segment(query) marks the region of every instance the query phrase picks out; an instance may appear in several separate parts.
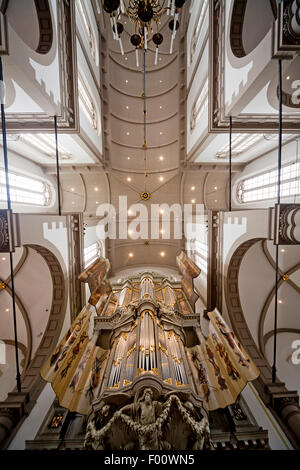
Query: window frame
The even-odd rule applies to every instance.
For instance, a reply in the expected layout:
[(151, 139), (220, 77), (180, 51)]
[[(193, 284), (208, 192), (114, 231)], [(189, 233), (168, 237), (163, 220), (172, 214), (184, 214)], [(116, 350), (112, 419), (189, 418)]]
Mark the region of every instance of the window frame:
[(209, 0), (203, 0), (201, 7), (199, 9), (195, 23), (190, 45), (190, 61), (191, 65), (193, 63), (193, 59), (198, 45), (198, 43), (203, 26), (207, 11), (208, 11), (209, 5)]
[[(237, 184), (236, 193), (237, 200), (239, 204), (250, 204), (254, 203), (274, 200), (277, 196), (278, 186), (278, 170), (275, 168), (262, 172), (256, 175), (242, 180)], [(289, 163), (283, 166), (281, 170), (281, 198), (295, 197), (300, 196), (300, 161)], [(245, 200), (244, 195), (247, 194), (255, 193), (259, 196), (254, 199)]]
[[(190, 129), (192, 133), (196, 127), (205, 108), (208, 104), (208, 76), (206, 76), (201, 85), (200, 90), (197, 95), (195, 100), (194, 101), (191, 113), (190, 122)], [(204, 95), (203, 93), (206, 89), (206, 93)], [(200, 99), (200, 103), (197, 107), (197, 105)]]
[[(97, 241), (86, 247), (84, 247), (83, 260), (84, 265), (84, 269), (88, 268), (92, 263), (96, 261), (97, 258), (101, 257), (101, 246), (99, 242)], [(95, 253), (93, 256), (89, 257), (87, 257), (87, 253), (89, 252), (89, 249), (91, 253)]]
[(86, 117), (94, 130), (98, 135), (99, 131), (99, 118), (96, 105), (91, 93), (86, 86), (82, 77), (80, 73), (78, 73), (78, 89), (79, 103)]
[(77, 0), (76, 3), (77, 8), (79, 15), (83, 28), (86, 38), (90, 48), (90, 51), (93, 61), (97, 67), (98, 66), (97, 55), (96, 37), (95, 36), (90, 20), (85, 4), (82, 0)]
[[(10, 183), (9, 185), (10, 189), (10, 198), (12, 204), (17, 204), (27, 206), (43, 207), (47, 208), (53, 206), (53, 201), (52, 190), (51, 185), (47, 182), (34, 177), (28, 176), (27, 175), (12, 171), (8, 171)], [(0, 168), (0, 204), (4, 204), (7, 203), (6, 193), (6, 189), (5, 172), (4, 168)], [(26, 198), (26, 195), (34, 195), (38, 195), (44, 198), (44, 203), (40, 204), (40, 203), (21, 200), (22, 198), (22, 193), (24, 198)], [(41, 191), (32, 189), (33, 183), (41, 185), (42, 189)], [(28, 183), (29, 184), (21, 186), (22, 179), (23, 179), (24, 184), (27, 179)], [(15, 200), (14, 195), (18, 195)], [(18, 178), (20, 182), (18, 185)]]

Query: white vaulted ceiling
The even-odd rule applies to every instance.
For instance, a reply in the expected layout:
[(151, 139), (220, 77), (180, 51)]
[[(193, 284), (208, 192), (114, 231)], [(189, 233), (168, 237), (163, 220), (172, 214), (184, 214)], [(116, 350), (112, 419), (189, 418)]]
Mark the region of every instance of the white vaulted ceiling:
[[(145, 153), (142, 147), (144, 142), (143, 57), (143, 50), (139, 50), (139, 67), (137, 67), (135, 48), (130, 42), (130, 36), (136, 32), (135, 27), (125, 15), (121, 19), (125, 29), (122, 35), (125, 54), (121, 54), (118, 41), (114, 41), (110, 29), (108, 33), (108, 71), (104, 85), (108, 87), (108, 112), (106, 142), (109, 152), (109, 165), (111, 169), (108, 175), (110, 184), (111, 202), (117, 208), (119, 195), (128, 197), (128, 206), (142, 202), (140, 195), (145, 189), (152, 195), (149, 202), (144, 203), (148, 210), (150, 223), (151, 204), (161, 204), (166, 202), (170, 205), (181, 201), (181, 176), (179, 172), (180, 150), (179, 136), (181, 128), (179, 111), (181, 86), (179, 65), (180, 43), (184, 28), (179, 31), (176, 37), (173, 55), (169, 54), (171, 32), (168, 26), (169, 17), (163, 17), (160, 31), (165, 39), (159, 50), (158, 64), (154, 66), (155, 56), (155, 45), (150, 41), (146, 57), (146, 73), (145, 77), (146, 95), (146, 139), (148, 148), (145, 161)], [(181, 241), (172, 240), (159, 240), (155, 241), (141, 240), (129, 240), (110, 240), (110, 254), (114, 271), (126, 266), (149, 265), (176, 266), (176, 256), (181, 250)], [(129, 252), (133, 254), (132, 258), (129, 257)]]
[[(130, 44), (130, 35), (135, 33), (134, 25), (127, 19), (123, 20), (125, 31), (122, 35), (125, 53), (123, 57), (120, 52), (119, 43), (113, 40), (109, 30), (109, 71), (108, 75), (109, 87), (110, 123), (109, 141), (111, 145), (111, 165), (113, 169), (131, 172), (144, 172), (144, 154), (142, 147), (144, 139), (143, 130), (143, 51), (139, 49), (139, 67), (136, 66), (135, 47)], [(179, 33), (176, 38), (173, 55), (169, 54), (171, 33), (168, 27), (168, 22), (165, 18), (160, 31), (164, 36), (164, 41), (159, 50), (159, 58), (158, 65), (154, 66), (155, 48), (151, 41), (146, 56), (146, 94), (147, 118), (148, 171), (161, 173), (173, 169), (178, 169), (179, 163), (179, 146), (178, 142), (179, 132), (179, 92), (180, 88), (179, 79)], [(162, 155), (163, 160), (159, 160)]]

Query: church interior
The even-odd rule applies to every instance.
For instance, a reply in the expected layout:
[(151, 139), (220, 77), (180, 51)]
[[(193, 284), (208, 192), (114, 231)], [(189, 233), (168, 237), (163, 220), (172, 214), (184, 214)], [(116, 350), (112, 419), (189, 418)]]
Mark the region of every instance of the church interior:
[(175, 451), (300, 450), (300, 247), (300, 0), (0, 0), (0, 85), (1, 117), (0, 158), (0, 450)]

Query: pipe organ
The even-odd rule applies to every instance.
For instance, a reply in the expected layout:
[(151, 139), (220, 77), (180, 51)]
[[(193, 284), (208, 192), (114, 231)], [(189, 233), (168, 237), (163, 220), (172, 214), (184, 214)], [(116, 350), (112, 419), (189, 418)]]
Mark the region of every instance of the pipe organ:
[(152, 273), (145, 273), (116, 283), (104, 291), (105, 299), (100, 298), (96, 306), (89, 305), (82, 311), (42, 369), (42, 377), (51, 383), (61, 405), (71, 411), (90, 416), (86, 436), (86, 446), (105, 449), (194, 449), (211, 448), (208, 423), (208, 411), (223, 408), (236, 401), (240, 392), (249, 381), (257, 378), (258, 371), (217, 311), (208, 313), (210, 322), (208, 338), (203, 336), (200, 326), (200, 316), (204, 314), (193, 310), (181, 283)]
[[(152, 275), (144, 275), (141, 279), (139, 290), (138, 310), (135, 321), (131, 324), (124, 321), (123, 331), (117, 329), (117, 333), (112, 336), (112, 366), (104, 390), (118, 389), (129, 386), (133, 379), (145, 374), (151, 374), (159, 378), (164, 382), (175, 387), (189, 387), (185, 366), (184, 333), (164, 325), (163, 312), (168, 308), (174, 308), (177, 303), (177, 293), (167, 281), (155, 283)], [(133, 311), (129, 306), (136, 307), (132, 301), (133, 285), (127, 282), (120, 290), (116, 308), (114, 312), (122, 312), (123, 319)], [(97, 321), (98, 328), (101, 324), (101, 316)], [(108, 303), (107, 309), (111, 308)], [(161, 299), (160, 303), (157, 298)]]

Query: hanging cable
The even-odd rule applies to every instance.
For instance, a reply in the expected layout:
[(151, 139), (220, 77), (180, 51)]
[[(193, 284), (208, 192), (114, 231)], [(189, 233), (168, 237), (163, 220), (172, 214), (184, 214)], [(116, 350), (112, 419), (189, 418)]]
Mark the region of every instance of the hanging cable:
[[(281, 200), (281, 177), (282, 155), (282, 62), (283, 61), (279, 60), (278, 65), (278, 80), (279, 84), (278, 88), (279, 92), (279, 130), (278, 153), (278, 163), (277, 200), (277, 204), (279, 207)], [(277, 345), (277, 334), (278, 312), (278, 299), (279, 277), (279, 245), (278, 240), (275, 233), (276, 244), (275, 277), (276, 275), (275, 284), (275, 301), (274, 324), (274, 334), (273, 355), (272, 378), (272, 382), (275, 383), (276, 381), (276, 367)]]
[(143, 99), (144, 107), (143, 111), (144, 119), (144, 142), (143, 146), (144, 152), (144, 189), (146, 192), (147, 174), (147, 142), (146, 121), (146, 117), (147, 113), (146, 104), (146, 51), (147, 50), (143, 49)]
[(54, 116), (55, 137), (56, 147), (56, 160), (57, 180), (57, 187), (58, 207), (58, 213), (60, 217), (61, 215), (61, 202), (60, 183), (60, 178), (59, 159), (58, 140), (58, 135), (57, 120), (57, 116)]
[[(299, 185), (300, 184), (299, 181), (299, 139), (297, 139), (296, 142), (296, 165), (297, 169), (296, 176), (296, 182), (297, 180)], [(297, 191), (295, 191), (294, 200), (294, 204), (296, 204), (297, 198)], [(299, 191), (298, 192), (299, 194)]]
[(233, 211), (232, 210), (232, 116), (230, 116), (230, 123), (229, 142), (229, 192), (228, 196), (229, 200), (228, 206), (229, 208), (229, 212)]
[[(5, 177), (6, 185), (7, 205), (8, 211), (11, 211), (10, 184), (9, 183), (8, 163), (7, 146), (6, 123), (5, 115), (4, 98), (4, 91), (3, 70), (2, 59), (0, 56), (0, 72), (1, 94), (1, 121), (2, 129), (3, 149), (4, 161)], [(13, 257), (12, 251), (9, 252), (10, 258), (10, 267), (11, 283), (12, 301), (13, 313), (14, 335), (15, 349), (16, 367), (16, 371), (17, 391), (21, 393), (21, 377), (19, 365), (18, 342), (16, 311), (15, 293), (14, 280)]]

